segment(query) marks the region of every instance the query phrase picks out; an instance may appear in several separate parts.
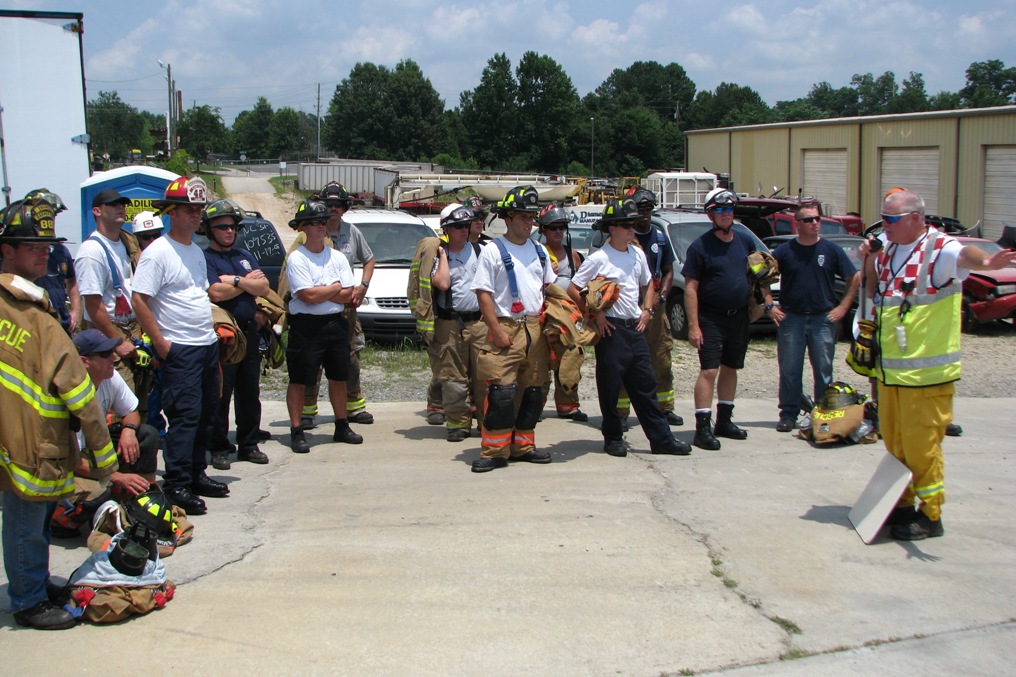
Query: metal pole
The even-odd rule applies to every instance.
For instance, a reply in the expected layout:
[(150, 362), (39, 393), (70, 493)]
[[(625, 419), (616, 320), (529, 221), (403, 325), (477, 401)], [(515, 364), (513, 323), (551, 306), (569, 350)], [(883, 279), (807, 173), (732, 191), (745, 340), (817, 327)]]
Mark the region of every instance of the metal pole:
[(5, 206), (9, 207), (11, 203), (10, 196), (12, 190), (8, 182), (8, 176), (6, 158), (6, 154), (3, 131), (2, 118), (3, 108), (0, 104), (0, 165), (2, 165), (2, 190)]
[(595, 177), (595, 118), (590, 116), (591, 126), (591, 152), (590, 175)]

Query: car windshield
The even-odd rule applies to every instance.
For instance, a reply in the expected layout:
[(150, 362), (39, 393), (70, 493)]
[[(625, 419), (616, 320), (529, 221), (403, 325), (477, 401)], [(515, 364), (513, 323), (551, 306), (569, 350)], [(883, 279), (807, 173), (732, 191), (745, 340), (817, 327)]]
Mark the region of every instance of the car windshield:
[(361, 223), (356, 225), (363, 235), (374, 254), (377, 264), (410, 264), (417, 244), (424, 237), (433, 237), (434, 233), (432, 229), (423, 224), (409, 223), (379, 223)]
[[(686, 260), (688, 248), (693, 241), (712, 229), (712, 223), (708, 221), (671, 223), (666, 224), (676, 256), (681, 262)], [(734, 227), (738, 231), (747, 235), (753, 240), (761, 251), (769, 252), (768, 247), (754, 234), (742, 224), (735, 222)]]

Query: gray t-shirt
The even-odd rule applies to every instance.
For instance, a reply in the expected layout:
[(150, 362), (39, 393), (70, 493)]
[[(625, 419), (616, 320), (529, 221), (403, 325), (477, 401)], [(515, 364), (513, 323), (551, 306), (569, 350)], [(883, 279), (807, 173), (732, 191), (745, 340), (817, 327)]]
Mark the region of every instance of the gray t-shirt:
[(333, 248), (344, 254), (351, 268), (358, 264), (362, 265), (374, 258), (374, 254), (359, 229), (353, 225), (343, 222), (338, 236), (331, 236)]

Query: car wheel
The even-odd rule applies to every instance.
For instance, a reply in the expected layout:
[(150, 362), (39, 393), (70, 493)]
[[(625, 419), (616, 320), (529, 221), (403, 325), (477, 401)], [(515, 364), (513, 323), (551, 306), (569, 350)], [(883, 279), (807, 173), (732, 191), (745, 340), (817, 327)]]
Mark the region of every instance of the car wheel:
[(682, 340), (687, 340), (688, 336), (688, 321), (687, 312), (684, 305), (684, 298), (682, 293), (676, 293), (672, 297), (668, 307), (668, 313), (671, 325), (671, 333), (674, 338)]
[(971, 307), (970, 300), (967, 296), (964, 296), (962, 300), (961, 311), (961, 331), (969, 333), (973, 331), (977, 327), (979, 323)]

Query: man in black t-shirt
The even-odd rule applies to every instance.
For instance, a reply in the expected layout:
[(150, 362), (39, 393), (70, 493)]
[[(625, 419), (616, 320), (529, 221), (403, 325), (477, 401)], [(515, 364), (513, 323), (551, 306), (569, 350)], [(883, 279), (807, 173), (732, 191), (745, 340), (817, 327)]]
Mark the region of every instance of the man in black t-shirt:
[[(744, 233), (734, 230), (733, 208), (737, 201), (736, 195), (727, 189), (718, 188), (708, 193), (704, 207), (713, 228), (690, 245), (682, 272), (686, 280), (685, 301), (689, 325), (689, 343), (699, 351), (700, 371), (694, 387), (696, 430), (693, 445), (706, 450), (720, 449), (719, 437), (741, 440), (746, 439), (748, 433), (731, 421), (737, 384), (737, 371), (743, 367), (749, 336), (747, 257), (755, 248), (754, 241)], [(714, 388), (718, 402), (716, 426), (712, 429), (711, 406)]]
[(230, 445), (227, 435), (230, 400), (235, 396), (235, 414), (237, 459), (265, 465), (270, 460), (258, 447), (258, 433), (261, 415), (260, 390), (260, 354), (258, 348), (258, 334), (267, 317), (257, 309), (256, 298), (269, 294), (269, 281), (250, 252), (234, 247), (244, 214), (241, 210), (229, 200), (218, 200), (205, 207), (201, 226), (210, 241), (205, 253), (209, 282), (208, 293), (211, 301), (231, 313), (245, 336), (247, 349), (243, 360), (235, 364), (222, 364), (222, 390), (217, 412), (209, 426), (208, 437), (212, 467), (221, 470), (230, 469)]

